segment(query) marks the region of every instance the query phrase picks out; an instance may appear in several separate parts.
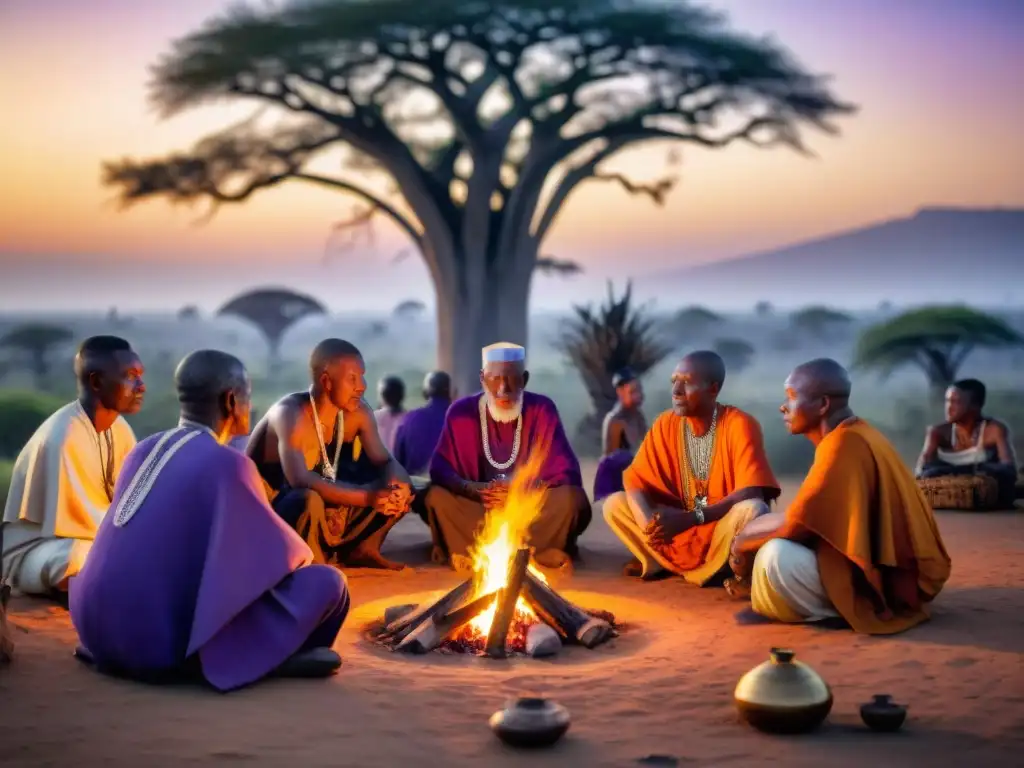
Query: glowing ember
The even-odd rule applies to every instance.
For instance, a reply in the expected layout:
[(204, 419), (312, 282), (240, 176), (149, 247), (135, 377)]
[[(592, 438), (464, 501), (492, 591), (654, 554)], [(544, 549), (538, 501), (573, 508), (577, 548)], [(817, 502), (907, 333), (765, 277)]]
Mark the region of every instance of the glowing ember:
[[(512, 478), (504, 507), (491, 510), (485, 518), (483, 528), (470, 551), (474, 575), (473, 598), (488, 594), (506, 586), (509, 566), (518, 550), (528, 545), (529, 527), (541, 513), (548, 490), (539, 481), (547, 450), (534, 450)], [(467, 624), (458, 634), (458, 640), (475, 645), (485, 643), (497, 610), (496, 603)], [(513, 644), (513, 634), (520, 634), (524, 639), (527, 628), (539, 620), (521, 595), (517, 600), (514, 617), (510, 625), (509, 640)], [(546, 582), (544, 575), (530, 565), (528, 570), (538, 579)]]

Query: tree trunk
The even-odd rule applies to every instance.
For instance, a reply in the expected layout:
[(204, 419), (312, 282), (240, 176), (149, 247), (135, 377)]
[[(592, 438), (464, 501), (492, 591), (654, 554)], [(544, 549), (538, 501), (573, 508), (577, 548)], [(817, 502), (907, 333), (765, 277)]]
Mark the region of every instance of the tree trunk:
[[(513, 274), (498, 274), (491, 270), (479, 275), (470, 275), (466, 269), (464, 274), (457, 276), (462, 285), (435, 285), (435, 294), (437, 299), (438, 367), (451, 375), (457, 396), (465, 396), (480, 391), (481, 348), (489, 344), (502, 341), (526, 345), (528, 332), (528, 306), (531, 283), (531, 273), (520, 269)], [(459, 259), (460, 266), (466, 264), (466, 259)]]
[(48, 372), (49, 374), (47, 357), (49, 350), (42, 348), (38, 348), (33, 350), (31, 354), (32, 362), (33, 375), (35, 382), (36, 389), (40, 391), (46, 391), (49, 387)]

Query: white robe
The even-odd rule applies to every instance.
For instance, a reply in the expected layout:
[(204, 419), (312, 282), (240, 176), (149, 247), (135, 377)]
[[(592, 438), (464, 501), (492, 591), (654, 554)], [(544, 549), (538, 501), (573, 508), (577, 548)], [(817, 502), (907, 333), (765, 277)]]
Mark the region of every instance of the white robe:
[[(107, 462), (107, 444), (76, 400), (58, 410), (39, 427), (20, 453), (14, 465), (9, 492), (3, 516), (3, 577), (16, 589), (27, 594), (45, 594), (64, 587), (66, 579), (80, 571), (99, 525), (110, 506), (103, 480), (103, 472)], [(112, 426), (114, 482), (118, 476), (126, 456), (136, 444), (135, 434), (120, 415)]]

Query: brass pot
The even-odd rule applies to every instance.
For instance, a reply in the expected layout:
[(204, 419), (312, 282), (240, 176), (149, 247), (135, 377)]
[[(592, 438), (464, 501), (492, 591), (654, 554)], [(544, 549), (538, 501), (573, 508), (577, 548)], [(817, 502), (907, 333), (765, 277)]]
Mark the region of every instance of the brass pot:
[(774, 733), (803, 733), (817, 728), (829, 714), (833, 701), (831, 690), (821, 677), (807, 665), (794, 660), (795, 653), (790, 649), (772, 648), (770, 660), (762, 663), (742, 676), (734, 690), (734, 700), (741, 718), (759, 730)]

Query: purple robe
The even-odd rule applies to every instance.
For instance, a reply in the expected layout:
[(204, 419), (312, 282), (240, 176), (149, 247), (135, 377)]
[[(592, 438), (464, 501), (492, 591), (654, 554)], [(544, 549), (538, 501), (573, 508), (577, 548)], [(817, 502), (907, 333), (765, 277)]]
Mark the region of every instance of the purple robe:
[(109, 511), (100, 526), (84, 569), (70, 582), (70, 614), (80, 641), (100, 668), (116, 669), (137, 677), (174, 670), (197, 657), (205, 678), (219, 690), (231, 690), (264, 677), (297, 651), (305, 647), (325, 619), (347, 610), (348, 598), (342, 574), (326, 566), (308, 566), (313, 557), (307, 545), (271, 510), (254, 464), (246, 455), (220, 444), (208, 433), (180, 427), (160, 450), (164, 457), (192, 434), (168, 460), (133, 516), (116, 526), (120, 502), (166, 432), (143, 440), (126, 458)]
[(403, 422), (397, 429), (393, 454), (396, 460), (413, 476), (428, 473), (431, 459), (445, 424), (445, 419), (450, 402), (442, 398), (433, 398), (424, 406), (408, 412)]
[[(521, 446), (516, 462), (504, 472), (493, 468), (484, 456), (479, 411), (479, 401), (483, 393), (456, 400), (448, 410), (443, 430), (430, 464), (430, 475), (433, 482), (453, 491), (458, 489), (462, 481), (489, 482), (499, 474), (512, 474), (518, 465), (525, 461), (529, 451), (541, 445), (549, 450), (540, 480), (550, 487), (582, 486), (580, 464), (566, 436), (556, 406), (550, 398), (526, 391), (523, 396)], [(496, 463), (503, 463), (511, 457), (517, 422), (497, 423), (489, 415), (486, 419), (491, 456)]]
[(608, 454), (601, 459), (596, 470), (593, 491), (593, 497), (596, 502), (614, 493), (624, 491), (623, 474), (633, 461), (633, 453), (625, 449), (619, 449)]

